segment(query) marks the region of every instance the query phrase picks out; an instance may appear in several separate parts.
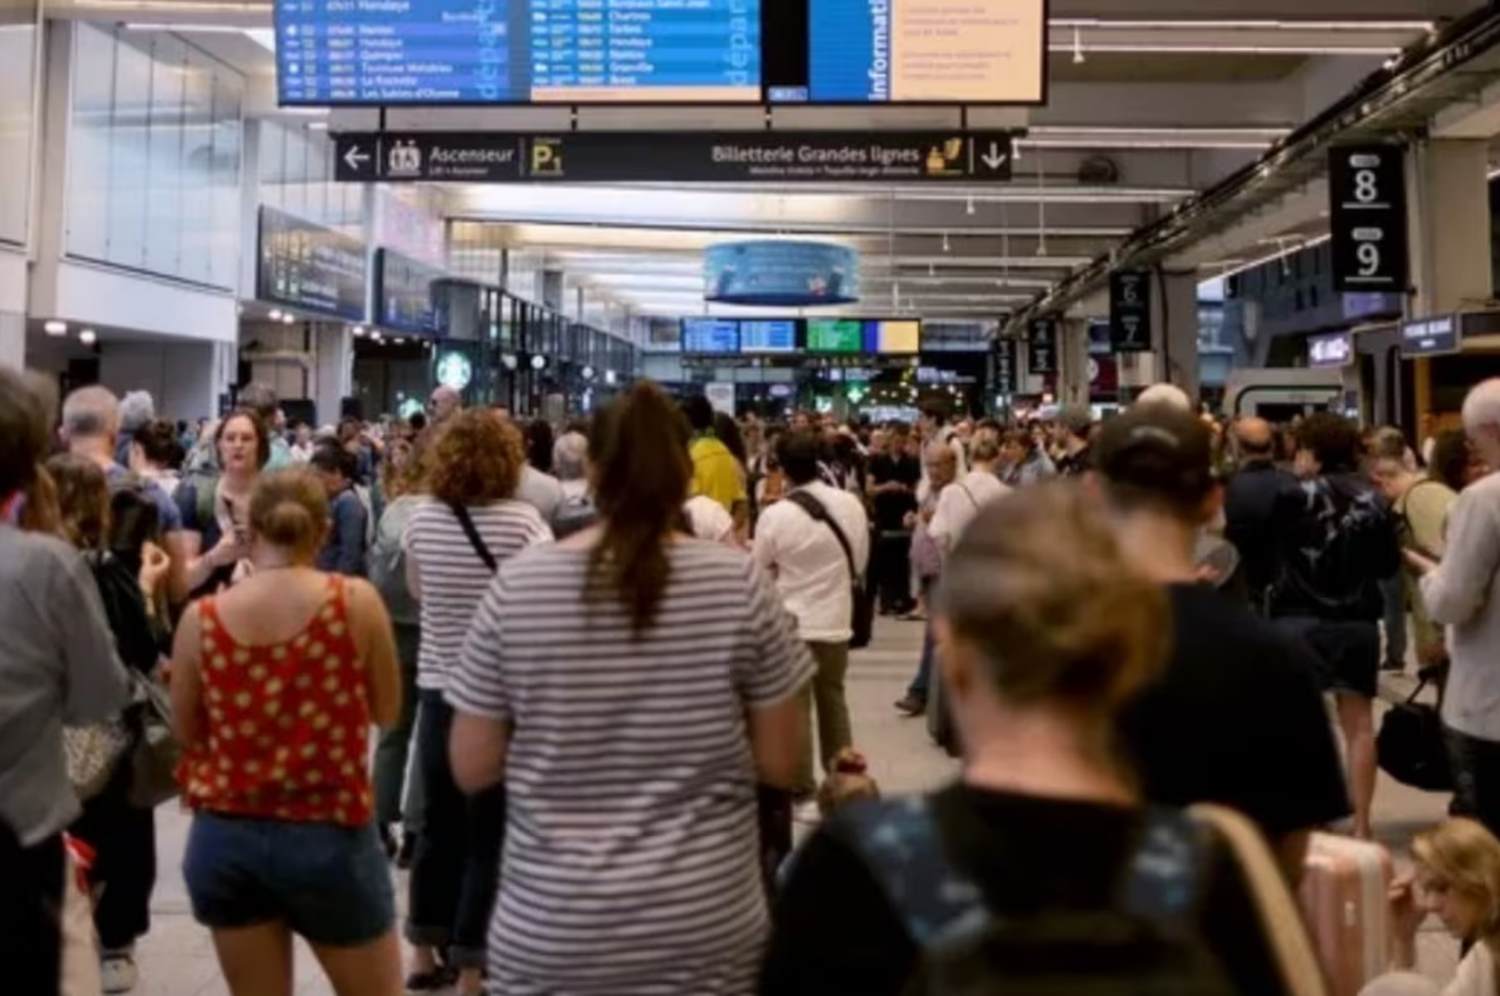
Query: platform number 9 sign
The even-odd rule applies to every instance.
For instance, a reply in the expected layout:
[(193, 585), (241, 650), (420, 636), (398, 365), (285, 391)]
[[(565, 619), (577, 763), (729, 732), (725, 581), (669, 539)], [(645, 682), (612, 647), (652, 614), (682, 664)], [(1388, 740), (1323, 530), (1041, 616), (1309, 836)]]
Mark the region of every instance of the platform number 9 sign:
[(1404, 289), (1407, 279), (1407, 246), (1403, 148), (1393, 145), (1374, 145), (1362, 147), (1336, 147), (1330, 151), (1330, 182), (1335, 290), (1343, 291)]

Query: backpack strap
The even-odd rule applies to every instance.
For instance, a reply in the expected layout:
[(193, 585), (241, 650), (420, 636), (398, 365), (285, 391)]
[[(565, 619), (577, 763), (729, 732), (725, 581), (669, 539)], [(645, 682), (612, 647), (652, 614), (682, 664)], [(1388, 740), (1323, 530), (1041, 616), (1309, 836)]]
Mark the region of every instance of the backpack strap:
[(834, 535), (844, 553), (852, 583), (862, 586), (863, 579), (856, 569), (852, 547), (845, 533), (823, 504), (816, 498), (801, 489), (784, 495), (784, 499), (796, 505), (813, 519), (828, 526)]
[(893, 910), (900, 916), (906, 931), (917, 945), (925, 948), (942, 935), (959, 926), (987, 919), (988, 913), (981, 890), (968, 875), (952, 864), (943, 844), (930, 799), (921, 795), (902, 799), (851, 804), (840, 815), (844, 842), (849, 843), (884, 893)]

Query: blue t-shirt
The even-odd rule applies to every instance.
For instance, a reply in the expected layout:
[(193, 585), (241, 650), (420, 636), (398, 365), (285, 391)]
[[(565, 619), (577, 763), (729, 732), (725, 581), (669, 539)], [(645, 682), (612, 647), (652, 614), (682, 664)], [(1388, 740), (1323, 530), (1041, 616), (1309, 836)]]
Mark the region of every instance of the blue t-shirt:
[[(156, 482), (148, 479), (142, 479), (137, 482), (143, 492), (158, 509), (159, 523), (163, 533), (181, 532), (184, 527), (182, 516), (178, 506)], [(106, 469), (106, 478), (112, 485), (129, 476), (129, 470), (117, 463), (113, 463)]]

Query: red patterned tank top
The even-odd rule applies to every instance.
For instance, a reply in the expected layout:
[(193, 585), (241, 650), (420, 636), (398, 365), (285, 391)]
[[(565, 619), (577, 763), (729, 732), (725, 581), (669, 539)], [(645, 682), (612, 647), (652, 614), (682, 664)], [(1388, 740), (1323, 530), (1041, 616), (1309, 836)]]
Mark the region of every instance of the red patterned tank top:
[(372, 819), (372, 793), (367, 762), (370, 721), (366, 674), (350, 632), (343, 579), (330, 574), (326, 600), (303, 632), (290, 640), (270, 645), (246, 646), (233, 639), (219, 617), (214, 597), (200, 601), (202, 708), (207, 721), (204, 735), (185, 757), (178, 772), (187, 805), (193, 809), (282, 820), (362, 826)]

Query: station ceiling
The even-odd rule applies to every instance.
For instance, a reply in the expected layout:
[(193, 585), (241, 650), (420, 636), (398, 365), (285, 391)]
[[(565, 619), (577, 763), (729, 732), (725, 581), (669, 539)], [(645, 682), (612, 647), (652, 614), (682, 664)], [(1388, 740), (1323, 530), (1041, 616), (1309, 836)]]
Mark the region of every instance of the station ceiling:
[[(1484, 5), (1476, 0), (1051, 0), (1048, 105), (1037, 109), (972, 109), (970, 127), (1026, 128), (1011, 182), (976, 185), (450, 186), (445, 198), (458, 243), (512, 246), (543, 253), (552, 265), (643, 315), (702, 315), (701, 249), (712, 242), (741, 237), (808, 237), (844, 242), (862, 250), (865, 299), (856, 310), (989, 320), (1008, 314), (1189, 197), (1252, 162), (1280, 139), (1442, 23)], [(193, 0), (47, 0), (49, 15), (166, 25), (252, 77), (255, 113), (276, 115), (273, 59), (265, 46), (228, 28), (270, 28), (270, 4)], [(760, 109), (605, 109), (580, 110), (578, 127), (618, 130), (752, 130), (766, 126)], [(818, 130), (955, 128), (961, 121), (957, 107), (778, 110), (773, 127)], [(391, 112), (389, 127), (542, 131), (572, 125), (565, 108)], [(1318, 214), (1304, 214), (1282, 229), (1262, 224), (1240, 240), (1226, 237), (1191, 262), (1207, 280), (1318, 234)], [(339, 110), (324, 119), (296, 115), (310, 127), (353, 131), (373, 128), (372, 112)], [(715, 306), (714, 313), (751, 314), (749, 310)]]

